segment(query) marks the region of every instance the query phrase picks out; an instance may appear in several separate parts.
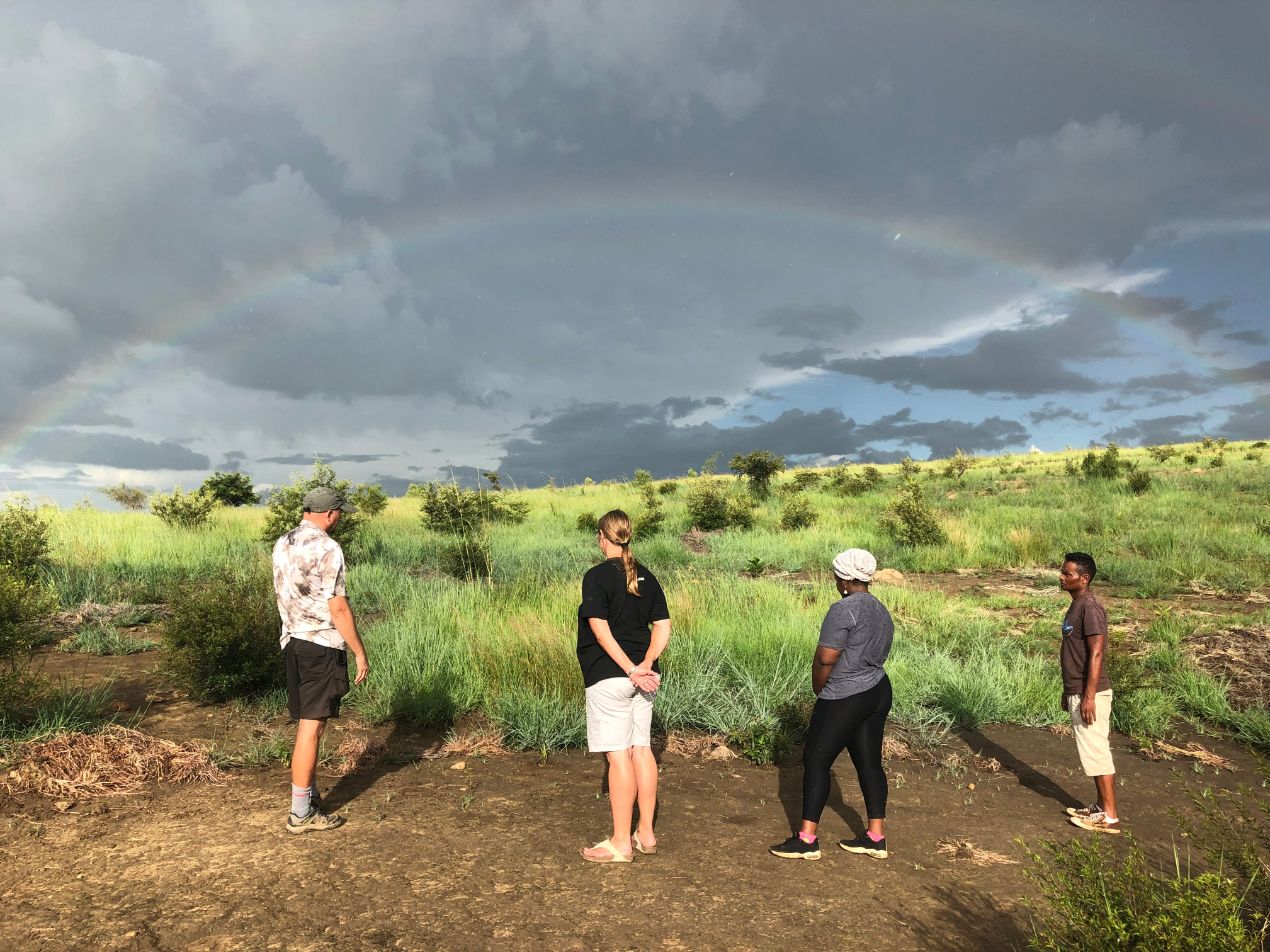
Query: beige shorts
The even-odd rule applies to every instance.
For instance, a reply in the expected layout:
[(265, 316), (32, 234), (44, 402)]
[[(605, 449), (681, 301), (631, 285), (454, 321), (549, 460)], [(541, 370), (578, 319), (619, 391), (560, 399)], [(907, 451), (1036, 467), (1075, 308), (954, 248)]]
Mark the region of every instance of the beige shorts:
[(1107, 690), (1095, 694), (1095, 720), (1093, 724), (1086, 725), (1080, 711), (1082, 696), (1078, 694), (1069, 695), (1067, 699), (1068, 707), (1080, 759), (1084, 773), (1091, 777), (1111, 775), (1115, 772), (1109, 741), (1113, 691)]
[(626, 677), (604, 679), (585, 690), (588, 744), (591, 753), (625, 750), (635, 746), (651, 747), (651, 726), (654, 695), (640, 690)]

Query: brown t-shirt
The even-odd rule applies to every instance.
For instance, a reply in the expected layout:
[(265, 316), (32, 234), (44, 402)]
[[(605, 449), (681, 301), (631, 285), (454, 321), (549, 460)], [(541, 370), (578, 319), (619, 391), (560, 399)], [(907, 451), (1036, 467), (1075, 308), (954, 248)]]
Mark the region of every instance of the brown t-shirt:
[[(1107, 618), (1105, 608), (1091, 592), (1072, 601), (1062, 623), (1062, 641), (1060, 654), (1065, 694), (1069, 695), (1084, 694), (1086, 680), (1088, 657), (1087, 636), (1108, 635)], [(1111, 685), (1105, 671), (1106, 649), (1104, 646), (1104, 666), (1097, 685), (1097, 692), (1111, 690)]]

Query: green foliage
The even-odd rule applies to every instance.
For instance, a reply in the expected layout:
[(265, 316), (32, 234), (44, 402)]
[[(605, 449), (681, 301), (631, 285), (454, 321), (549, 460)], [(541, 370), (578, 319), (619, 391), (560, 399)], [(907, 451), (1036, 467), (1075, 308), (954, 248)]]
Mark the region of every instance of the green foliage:
[[(296, 473), (290, 485), (276, 488), (268, 500), (268, 510), (261, 537), (265, 542), (272, 543), (298, 525), (303, 517), (303, 498), (311, 490), (320, 487), (327, 487), (344, 494), (347, 499), (353, 488), (350, 480), (338, 478), (333, 467), (317, 459), (310, 474)], [(357, 536), (363, 521), (360, 513), (345, 513), (330, 531), (330, 535), (346, 549)]]
[(82, 627), (69, 639), (58, 646), (58, 651), (81, 653), (102, 656), (113, 656), (128, 655), (147, 651), (157, 647), (159, 643), (151, 639), (134, 637), (121, 631), (113, 625), (103, 623)]
[(251, 696), (286, 684), (279, 646), (279, 618), (270, 575), (263, 568), (245, 577), (232, 575), (173, 587), (168, 599), (170, 610), (162, 625), (165, 665), (174, 680), (200, 701), (218, 702)]
[(57, 608), (57, 598), (47, 578), (53, 563), (50, 557), (49, 525), (37, 510), (19, 502), (8, 502), (0, 511), (0, 659), (28, 652), (45, 640), (48, 620)]
[(1262, 457), (1260, 452), (1250, 450), (1245, 453), (1243, 459), (1254, 462), (1259, 462)]
[(780, 526), (783, 530), (792, 531), (804, 529), (813, 525), (817, 521), (818, 513), (810, 501), (801, 497), (793, 497), (783, 507), (780, 519)]
[(388, 506), (388, 497), (380, 485), (375, 483), (366, 483), (357, 485), (349, 495), (349, 501), (358, 509), (358, 514), (370, 518), (380, 515)]
[(925, 498), (920, 485), (911, 478), (902, 482), (883, 513), (881, 524), (884, 531), (897, 543), (908, 546), (937, 545), (946, 541), (946, 535), (937, 517), (935, 510)]
[(753, 578), (758, 578), (763, 575), (767, 567), (766, 561), (759, 557), (750, 557), (747, 561), (743, 569), (744, 573)]
[(665, 514), (651, 479), (637, 483), (643, 502), (643, 508), (632, 514), (632, 538), (638, 540), (647, 540), (660, 531), (664, 522)]
[(1088, 452), (1082, 460), (1080, 466), (1082, 475), (1087, 479), (1115, 479), (1130, 468), (1130, 464), (1121, 459), (1118, 445), (1113, 442), (1108, 444), (1101, 454), (1092, 450)]
[(791, 483), (795, 490), (800, 491), (806, 490), (815, 487), (821, 481), (823, 474), (817, 470), (805, 469), (801, 469), (794, 472)]
[(905, 479), (913, 478), (920, 474), (921, 468), (919, 464), (910, 457), (907, 456), (901, 461), (900, 468), (901, 477)]
[(1069, 458), (1064, 461), (1064, 472), (1067, 476), (1074, 477), (1079, 476), (1081, 471), (1080, 468), (1074, 459)]
[(1224, 454), (1219, 452), (1210, 460), (1209, 467), (1213, 469), (1218, 469), (1225, 466)]
[(1174, 870), (1167, 876), (1152, 875), (1141, 848), (1134, 842), (1124, 860), (1117, 860), (1115, 851), (1103, 840), (1093, 838), (1041, 843), (1041, 851), (1028, 851), (1035, 867), (1028, 874), (1037, 883), (1049, 907), (1034, 920), (1028, 948), (1042, 952), (1100, 952), (1110, 949), (1156, 949), (1183, 952), (1255, 952), (1259, 944), (1242, 919), (1242, 895), (1237, 883), (1220, 870), (1194, 875), (1175, 854)]
[(1201, 446), (1204, 451), (1212, 451), (1215, 445), (1215, 442), (1212, 437), (1205, 435), (1201, 441)]
[(705, 531), (712, 531), (730, 528), (748, 529), (753, 527), (755, 504), (748, 495), (728, 491), (713, 481), (704, 481), (691, 487), (687, 493), (686, 504), (691, 527)]
[(1135, 469), (1127, 473), (1126, 478), (1126, 485), (1133, 494), (1137, 495), (1141, 495), (1147, 492), (1151, 487), (1153, 480), (1151, 475), (1148, 471), (1140, 469)]
[(197, 529), (206, 526), (212, 512), (218, 504), (216, 498), (201, 489), (187, 494), (178, 484), (170, 493), (154, 493), (150, 501), (151, 512), (169, 527), (187, 529)]
[(706, 458), (701, 467), (700, 475), (707, 476), (715, 474), (720, 455), (720, 451), (716, 451)]
[(673, 480), (669, 480), (660, 483), (657, 487), (657, 491), (659, 495), (668, 496), (674, 495), (678, 492), (679, 484)]
[(577, 529), (588, 534), (595, 534), (598, 530), (598, 518), (596, 514), (592, 512), (583, 512), (578, 515), (575, 524)]
[(853, 475), (846, 465), (833, 468), (828, 475), (827, 485), (830, 490), (845, 496), (859, 496), (870, 490), (875, 484), (871, 483), (865, 475)]
[(461, 580), (472, 581), (488, 579), (493, 575), (493, 561), (488, 536), (480, 530), (461, 534), (457, 538), (447, 541), (440, 550), (440, 567), (445, 574)]
[(974, 457), (965, 454), (959, 447), (953, 457), (948, 460), (943, 473), (945, 477), (957, 479), (959, 482), (964, 481), (964, 476), (974, 465), (975, 461)]
[(1146, 448), (1148, 453), (1153, 460), (1158, 463), (1164, 463), (1176, 455), (1178, 451), (1173, 445), (1164, 445), (1162, 446), (1151, 446)]
[(641, 490), (645, 487), (651, 486), (653, 481), (652, 475), (649, 470), (640, 468), (635, 470), (631, 482), (634, 487)]
[(452, 482), (426, 484), (420, 511), (425, 524), (434, 531), (452, 535), (470, 534), (479, 530), (487, 524), (497, 522), (515, 524), (523, 522), (528, 514), (528, 502), (502, 492), (496, 493), (479, 489), (469, 489)]
[(49, 526), (38, 510), (21, 501), (10, 501), (0, 508), (0, 568), (12, 578), (28, 583), (36, 583), (44, 578), (51, 567), (49, 531)]
[(785, 457), (763, 450), (758, 450), (745, 454), (735, 454), (729, 462), (730, 469), (747, 480), (752, 495), (757, 499), (766, 499), (770, 494), (770, 485), (773, 477), (785, 469)]
[(236, 472), (221, 472), (217, 471), (203, 481), (200, 491), (214, 498), (218, 503), (230, 507), (236, 507), (246, 505), (256, 505), (259, 501), (259, 496), (254, 490), (251, 478), (246, 473)]
[(489, 482), (492, 491), (496, 492), (501, 491), (501, 476), (499, 472), (490, 470), (492, 471), (482, 471), (481, 475)]
[(882, 473), (876, 466), (871, 465), (867, 465), (863, 467), (860, 475), (871, 488), (875, 488), (881, 485), (884, 481), (884, 477)]
[(101, 488), (99, 492), (126, 510), (131, 511), (142, 511), (146, 505), (147, 494), (145, 490), (121, 482), (116, 486)]
[(1199, 456), (1191, 451), (1183, 455), (1183, 462), (1192, 466), (1198, 463)]

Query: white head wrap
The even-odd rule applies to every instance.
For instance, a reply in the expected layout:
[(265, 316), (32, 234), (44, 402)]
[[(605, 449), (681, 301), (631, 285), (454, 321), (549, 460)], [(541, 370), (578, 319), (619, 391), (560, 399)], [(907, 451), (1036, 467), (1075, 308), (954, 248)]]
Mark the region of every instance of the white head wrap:
[(833, 573), (839, 578), (867, 582), (871, 580), (877, 568), (876, 558), (867, 550), (856, 548), (852, 548), (842, 552), (835, 557), (832, 564)]

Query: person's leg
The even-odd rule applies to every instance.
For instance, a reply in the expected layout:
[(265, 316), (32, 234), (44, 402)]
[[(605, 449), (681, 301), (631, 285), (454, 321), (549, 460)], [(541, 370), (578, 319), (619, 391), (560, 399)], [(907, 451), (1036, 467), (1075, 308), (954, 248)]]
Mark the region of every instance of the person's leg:
[(803, 800), (802, 821), (798, 832), (806, 842), (816, 837), (819, 822), (829, 795), (831, 766), (847, 744), (847, 729), (851, 722), (851, 698), (839, 700), (817, 700), (813, 713), (803, 754)]
[(291, 763), (292, 805), (291, 814), (302, 818), (309, 813), (312, 801), (320, 742), (325, 726), (325, 720), (315, 719), (302, 719), (298, 722)]
[[(593, 753), (604, 753), (608, 764), (608, 790), (613, 822), (613, 834), (608, 841), (620, 852), (627, 855), (632, 853), (631, 828), (637, 785), (630, 744), (633, 727), (633, 699), (636, 688), (625, 678), (611, 678), (586, 688), (586, 702), (589, 750)], [(583, 850), (583, 856), (605, 862), (609, 856), (608, 850), (591, 847)]]
[(1096, 776), (1094, 780), (1097, 793), (1097, 802), (1102, 808), (1108, 820), (1118, 820), (1115, 791), (1115, 774)]
[(657, 788), (659, 776), (658, 764), (651, 748), (646, 745), (631, 748), (631, 754), (637, 790), (637, 799), (639, 810), (639, 820), (637, 832), (642, 846), (646, 849), (650, 849), (656, 845), (656, 837), (653, 829), (657, 800)]
[(1096, 802), (1101, 811), (1088, 814), (1081, 812), (1072, 816), (1072, 823), (1086, 829), (1114, 833), (1120, 830), (1115, 788), (1115, 768), (1110, 746), (1110, 731), (1112, 691), (1097, 693), (1095, 700), (1095, 719), (1093, 724), (1085, 724), (1080, 712), (1080, 695), (1069, 696), (1069, 708), (1079, 756), (1084, 772), (1095, 782)]
[(848, 737), (847, 748), (856, 772), (866, 808), (869, 835), (875, 840), (883, 840), (888, 790), (888, 783), (882, 764), (882, 751), (885, 723), (891, 708), (892, 694), (889, 679), (885, 679), (861, 697), (867, 698), (873, 711), (855, 725)]
[(631, 836), (633, 813), (638, 788), (632, 750), (628, 749), (608, 752), (609, 772), (609, 794), (613, 823), (613, 833), (609, 841), (621, 852), (628, 853), (632, 850)]

